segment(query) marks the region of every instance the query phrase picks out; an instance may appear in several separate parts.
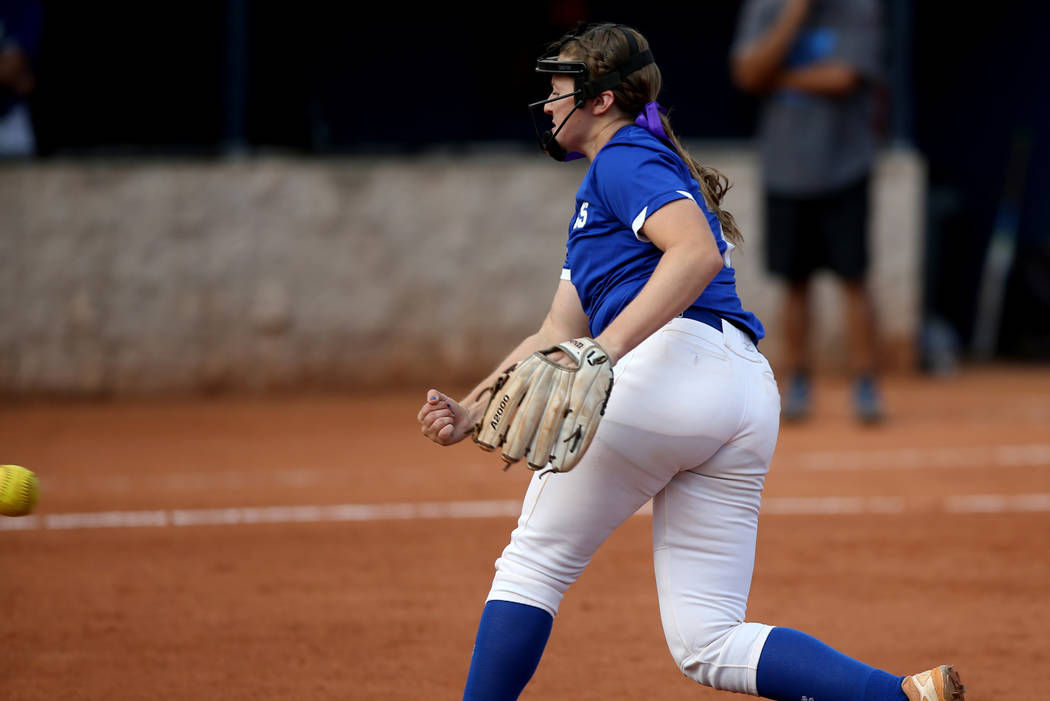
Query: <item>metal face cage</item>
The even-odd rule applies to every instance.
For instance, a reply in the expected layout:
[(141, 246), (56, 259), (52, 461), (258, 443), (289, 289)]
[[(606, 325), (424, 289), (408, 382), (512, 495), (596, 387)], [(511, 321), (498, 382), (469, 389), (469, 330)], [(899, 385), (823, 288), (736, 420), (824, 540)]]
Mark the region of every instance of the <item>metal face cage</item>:
[[(574, 89), (572, 93), (530, 103), (528, 107), (537, 139), (542, 150), (557, 161), (573, 160), (583, 155), (568, 152), (557, 142), (556, 137), (571, 116), (589, 100), (606, 90), (613, 89), (620, 85), (627, 76), (654, 61), (651, 50), (640, 51), (633, 34), (620, 25), (615, 25), (624, 36), (630, 49), (629, 59), (616, 68), (591, 80), (590, 72), (585, 61), (558, 60), (561, 47), (569, 40), (583, 33), (588, 26), (582, 22), (574, 32), (567, 35), (555, 45), (554, 52), (537, 59), (536, 73), (570, 75), (574, 77)], [(574, 108), (556, 129), (541, 131), (538, 121), (537, 110), (548, 103), (572, 97), (574, 101)]]

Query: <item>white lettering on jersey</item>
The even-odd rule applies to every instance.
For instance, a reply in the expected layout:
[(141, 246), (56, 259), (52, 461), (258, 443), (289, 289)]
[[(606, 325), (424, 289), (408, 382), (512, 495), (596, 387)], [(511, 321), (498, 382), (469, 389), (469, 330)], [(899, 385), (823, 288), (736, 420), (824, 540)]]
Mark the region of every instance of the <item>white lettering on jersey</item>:
[(578, 216), (573, 226), (573, 230), (579, 229), (584, 227), (586, 223), (588, 214), (587, 211), (589, 203), (585, 201), (581, 204)]

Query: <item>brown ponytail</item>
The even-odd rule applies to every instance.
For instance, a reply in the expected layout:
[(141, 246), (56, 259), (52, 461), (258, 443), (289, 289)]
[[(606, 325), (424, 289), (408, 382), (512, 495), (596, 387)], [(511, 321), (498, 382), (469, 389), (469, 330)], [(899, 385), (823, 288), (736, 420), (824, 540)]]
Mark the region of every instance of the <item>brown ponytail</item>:
[(686, 150), (673, 130), (666, 115), (662, 114), (660, 116), (664, 130), (668, 136), (674, 149), (683, 160), (696, 180), (710, 210), (718, 216), (724, 238), (736, 245), (743, 244), (743, 237), (732, 214), (721, 207), (721, 201), (731, 186), (728, 177), (713, 167), (704, 165), (695, 160)]

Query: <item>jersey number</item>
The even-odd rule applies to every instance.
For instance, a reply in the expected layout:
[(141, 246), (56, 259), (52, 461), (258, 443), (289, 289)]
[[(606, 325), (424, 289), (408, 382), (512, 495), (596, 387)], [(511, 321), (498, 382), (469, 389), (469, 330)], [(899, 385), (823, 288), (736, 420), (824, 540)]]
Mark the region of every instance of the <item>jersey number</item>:
[(588, 202), (583, 202), (580, 207), (579, 213), (573, 226), (573, 230), (579, 229), (584, 227), (586, 223), (588, 214), (587, 211), (589, 204)]

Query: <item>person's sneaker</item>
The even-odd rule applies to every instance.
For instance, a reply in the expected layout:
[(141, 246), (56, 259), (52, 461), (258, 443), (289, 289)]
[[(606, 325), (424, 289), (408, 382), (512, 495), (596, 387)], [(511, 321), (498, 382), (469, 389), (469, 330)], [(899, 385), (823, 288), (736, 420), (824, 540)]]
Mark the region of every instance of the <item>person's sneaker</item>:
[(873, 377), (865, 375), (856, 379), (853, 388), (853, 400), (855, 413), (858, 419), (866, 423), (877, 423), (885, 419), (885, 412), (876, 381)]
[(902, 690), (910, 701), (964, 701), (965, 686), (961, 682), (958, 674), (952, 665), (942, 665), (933, 669), (905, 677), (902, 683)]
[(808, 418), (811, 410), (811, 386), (810, 379), (807, 373), (800, 372), (792, 374), (789, 381), (786, 394), (783, 399), (781, 414), (785, 420), (798, 421)]

